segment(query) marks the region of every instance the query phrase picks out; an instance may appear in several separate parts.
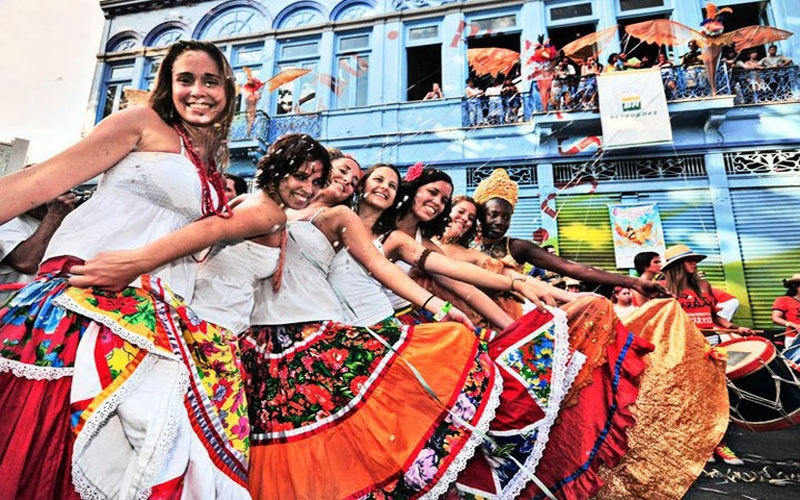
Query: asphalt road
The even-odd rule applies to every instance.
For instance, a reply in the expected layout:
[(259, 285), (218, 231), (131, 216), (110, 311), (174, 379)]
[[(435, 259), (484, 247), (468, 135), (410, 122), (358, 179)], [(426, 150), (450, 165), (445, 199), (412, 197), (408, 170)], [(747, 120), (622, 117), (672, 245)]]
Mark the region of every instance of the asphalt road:
[(785, 500), (800, 499), (800, 425), (779, 431), (761, 432), (753, 432), (731, 425), (726, 436), (727, 443), (746, 463), (742, 466), (729, 466), (718, 460), (712, 464), (708, 464), (700, 477), (684, 497), (685, 500), (717, 500), (729, 498), (756, 500)]

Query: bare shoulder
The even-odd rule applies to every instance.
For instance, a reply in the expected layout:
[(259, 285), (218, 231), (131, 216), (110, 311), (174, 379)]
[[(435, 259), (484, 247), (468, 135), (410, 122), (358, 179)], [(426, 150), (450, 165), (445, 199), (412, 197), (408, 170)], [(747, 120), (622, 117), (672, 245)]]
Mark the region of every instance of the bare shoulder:
[(280, 230), (285, 225), (286, 219), (286, 215), (276, 202), (269, 197), (264, 192), (259, 190), (253, 193), (249, 193), (241, 196), (239, 202), (233, 210), (234, 217), (245, 215), (255, 217), (262, 218), (265, 224), (271, 225), (266, 232), (271, 233)]

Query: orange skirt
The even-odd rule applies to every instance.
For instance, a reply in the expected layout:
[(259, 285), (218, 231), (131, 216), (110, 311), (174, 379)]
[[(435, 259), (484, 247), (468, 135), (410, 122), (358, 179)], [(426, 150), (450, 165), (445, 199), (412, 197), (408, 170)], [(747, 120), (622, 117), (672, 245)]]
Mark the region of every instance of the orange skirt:
[(366, 329), (329, 322), (251, 328), (242, 340), (242, 357), (251, 412), (252, 438), (249, 485), (253, 498), (319, 500), (356, 498), (368, 495), (389, 498), (416, 498), (426, 494), (443, 495), (482, 439), (470, 429), (488, 430), (489, 421), (497, 406), (502, 385), (492, 361), (474, 334), (458, 323), (437, 323), (409, 327), (390, 321)]

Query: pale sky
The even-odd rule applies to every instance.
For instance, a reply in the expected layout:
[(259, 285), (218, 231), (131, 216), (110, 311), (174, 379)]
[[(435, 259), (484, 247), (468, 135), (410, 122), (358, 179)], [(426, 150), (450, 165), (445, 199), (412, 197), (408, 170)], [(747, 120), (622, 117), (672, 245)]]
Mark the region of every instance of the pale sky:
[(0, 142), (10, 142), (16, 137), (29, 140), (28, 160), (32, 162), (44, 160), (79, 140), (86, 115), (104, 21), (98, 0), (0, 0), (0, 100)]

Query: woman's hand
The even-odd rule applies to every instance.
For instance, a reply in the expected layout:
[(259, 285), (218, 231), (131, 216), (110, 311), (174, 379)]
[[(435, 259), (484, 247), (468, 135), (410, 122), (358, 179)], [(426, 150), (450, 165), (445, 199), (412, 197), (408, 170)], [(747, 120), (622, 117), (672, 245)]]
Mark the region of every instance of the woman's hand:
[(736, 333), (745, 336), (754, 335), (755, 333), (752, 329), (744, 327), (736, 327)]
[(69, 279), (70, 285), (81, 287), (96, 287), (113, 292), (117, 292), (123, 289), (148, 269), (141, 256), (139, 251), (133, 250), (121, 250), (117, 251), (102, 252), (82, 265), (76, 265), (71, 268), (72, 275)]
[(513, 278), (514, 290), (521, 293), (536, 306), (539, 311), (546, 312), (545, 304), (555, 307), (556, 305), (556, 301), (551, 293), (546, 290), (537, 287), (520, 278)]
[(447, 314), (442, 318), (442, 322), (448, 321), (452, 321), (460, 323), (464, 325), (471, 330), (473, 330), (476, 328), (466, 315), (466, 314), (454, 307), (451, 307)]
[(647, 298), (659, 298), (674, 297), (663, 286), (656, 282), (639, 278), (630, 286)]

